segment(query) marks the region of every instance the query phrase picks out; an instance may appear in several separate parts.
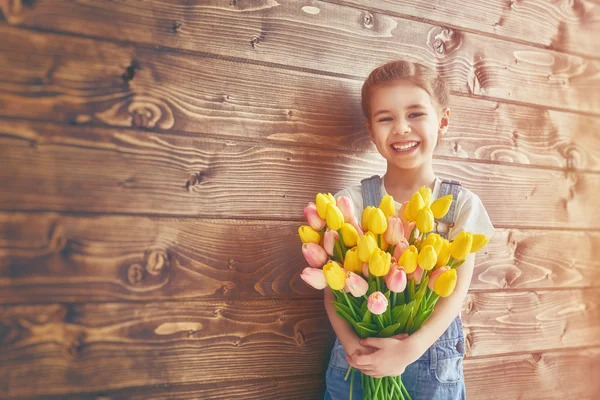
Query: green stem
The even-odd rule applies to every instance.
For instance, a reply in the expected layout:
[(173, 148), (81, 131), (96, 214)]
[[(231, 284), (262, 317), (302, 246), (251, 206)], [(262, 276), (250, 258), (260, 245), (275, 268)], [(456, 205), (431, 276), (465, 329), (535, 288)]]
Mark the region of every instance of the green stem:
[(340, 238), (340, 245), (342, 250), (342, 254), (344, 258), (346, 254), (346, 249), (344, 243), (342, 234), (341, 229), (337, 230), (338, 233)]
[(391, 301), (390, 309), (393, 309), (395, 307), (396, 303), (396, 294), (397, 296), (396, 292), (392, 292)]
[(377, 290), (380, 291), (381, 291), (381, 285), (379, 277), (377, 275), (376, 280)]
[(382, 380), (380, 378), (376, 378), (377, 380), (377, 381), (374, 394), (373, 399), (377, 399), (377, 396), (381, 387)]
[(379, 234), (377, 236), (378, 242), (378, 246), (381, 250), (381, 234)]
[(353, 392), (354, 376), (355, 371), (354, 368), (351, 375), (350, 386), (350, 395), (349, 400), (352, 400), (353, 396)]
[(350, 366), (349, 367), (347, 370), (347, 372), (344, 378), (344, 381), (346, 381), (348, 377), (348, 376), (353, 368), (354, 367)]
[(347, 294), (344, 289), (340, 289), (343, 294), (349, 307), (351, 310), (355, 319), (355, 321), (359, 322), (358, 316), (357, 316), (353, 306), (349, 299)]

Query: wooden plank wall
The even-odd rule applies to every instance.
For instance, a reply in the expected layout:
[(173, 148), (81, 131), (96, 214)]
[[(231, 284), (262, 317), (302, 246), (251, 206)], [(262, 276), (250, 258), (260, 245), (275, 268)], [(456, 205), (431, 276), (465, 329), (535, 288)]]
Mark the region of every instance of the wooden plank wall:
[(463, 315), (468, 346), (465, 370), (469, 399), (592, 399), (600, 390), (600, 235), (597, 197), (600, 192), (600, 3), (588, 0), (394, 0), (279, 0), (133, 1), (3, 0), (0, 7), (0, 398), (120, 399), (198, 398), (207, 399), (318, 399), (322, 396), (329, 349), (334, 338), (319, 293), (308, 288), (298, 276), (304, 265), (295, 228), (302, 222), (302, 208), (318, 190), (333, 192), (386, 168), (365, 134), (359, 105), (361, 81), (377, 64), (400, 57), (431, 65), (450, 81), (453, 94), (453, 127), (436, 152), (435, 167), (440, 176), (454, 176), (482, 197), (498, 232), (478, 261)]

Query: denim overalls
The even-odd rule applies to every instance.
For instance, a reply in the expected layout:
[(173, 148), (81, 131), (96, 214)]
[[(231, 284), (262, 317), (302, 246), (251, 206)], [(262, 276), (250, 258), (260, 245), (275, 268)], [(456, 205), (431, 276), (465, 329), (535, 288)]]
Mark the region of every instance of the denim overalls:
[[(458, 316), (436, 342), (416, 361), (408, 366), (402, 376), (404, 384), (413, 400), (462, 400), (466, 399), (466, 393), (463, 372), (463, 358), (465, 353), (464, 336), (461, 318)], [(349, 366), (345, 358), (346, 352), (337, 337), (332, 349), (326, 374), (325, 400), (348, 400), (350, 392), (350, 377), (343, 381)], [(361, 181), (364, 202), (364, 206), (371, 205), (377, 206), (381, 198), (379, 175)], [(443, 181), (438, 198), (450, 193), (454, 194), (450, 212), (440, 221), (449, 224), (453, 224), (455, 200), (460, 189), (460, 183), (453, 181)], [(357, 373), (354, 378), (353, 399), (362, 399), (362, 390), (360, 377)], [(445, 233), (439, 233), (446, 237)]]

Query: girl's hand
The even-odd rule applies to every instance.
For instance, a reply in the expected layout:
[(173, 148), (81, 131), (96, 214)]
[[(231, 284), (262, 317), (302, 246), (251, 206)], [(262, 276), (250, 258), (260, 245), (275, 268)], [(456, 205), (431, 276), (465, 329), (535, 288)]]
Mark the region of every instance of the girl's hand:
[(406, 340), (410, 335), (405, 334), (401, 334), (386, 338), (367, 338), (360, 341), (362, 345), (378, 349), (370, 353), (354, 353), (352, 357), (347, 356), (346, 359), (350, 366), (357, 368), (366, 375), (376, 378), (381, 378), (387, 376), (398, 376), (402, 374), (407, 366), (418, 359), (425, 352), (419, 350), (419, 346), (410, 339)]

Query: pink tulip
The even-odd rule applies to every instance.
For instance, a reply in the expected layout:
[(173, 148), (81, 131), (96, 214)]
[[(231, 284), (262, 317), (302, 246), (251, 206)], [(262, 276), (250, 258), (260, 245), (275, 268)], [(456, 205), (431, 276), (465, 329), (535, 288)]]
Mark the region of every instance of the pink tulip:
[(399, 260), (402, 254), (409, 246), (408, 240), (403, 237), (398, 243), (395, 248), (393, 256), (398, 260)]
[(367, 308), (372, 313), (376, 315), (382, 315), (386, 310), (388, 305), (388, 301), (386, 297), (380, 292), (378, 291), (371, 294), (368, 298)]
[(416, 225), (416, 222), (403, 221), (404, 236), (406, 239), (408, 241), (412, 232)]
[(328, 286), (322, 269), (310, 267), (306, 267), (302, 272), (300, 276), (307, 284), (318, 290), (321, 290)]
[(308, 242), (309, 243), (303, 243), (302, 248), (302, 252), (306, 260), (311, 267), (317, 268), (321, 268), (327, 261), (329, 257), (326, 251), (322, 247), (317, 244)]
[(369, 276), (369, 272), (368, 263), (364, 263), (362, 269), (362, 273), (365, 278), (368, 278)]
[(368, 289), (368, 282), (360, 276), (352, 272), (348, 271), (346, 274), (347, 278), (346, 279), (346, 291), (351, 293), (355, 297), (361, 297), (367, 293)]
[(336, 203), (338, 207), (341, 211), (344, 217), (344, 221), (350, 223), (355, 222), (354, 207), (352, 199), (348, 196), (341, 196), (337, 198)]
[(428, 284), (429, 289), (434, 290), (434, 286), (435, 282), (440, 275), (444, 272), (449, 270), (451, 268), (447, 266), (443, 266), (433, 271), (430, 276)]
[(318, 215), (316, 204), (311, 201), (304, 209), (304, 215), (307, 222), (309, 226), (311, 226), (314, 230), (318, 231), (322, 230), (325, 225), (326, 225), (326, 221)]
[(337, 231), (327, 228), (327, 229), (324, 234), (323, 245), (323, 246), (325, 250), (330, 256), (334, 256), (334, 247), (336, 242), (339, 242), (339, 235)]
[(401, 206), (397, 215), (403, 222), (405, 222), (404, 215), (405, 210), (409, 202), (410, 201), (404, 201)]
[(409, 280), (409, 281), (414, 278), (415, 284), (420, 284), (421, 281), (424, 273), (425, 272), (424, 269), (419, 266), (417, 266), (416, 270), (412, 273), (407, 275), (407, 280)]
[(398, 293), (398, 292), (402, 292), (405, 290), (407, 283), (407, 277), (404, 269), (396, 264), (395, 267), (390, 268), (390, 272), (386, 275), (385, 280), (386, 285), (390, 291)]
[(356, 219), (353, 216), (353, 222), (350, 223), (352, 224), (357, 231), (359, 236), (363, 236), (364, 234), (361, 227), (356, 223)]
[(396, 245), (400, 240), (404, 238), (404, 230), (402, 222), (400, 218), (395, 216), (390, 216), (388, 219), (388, 227), (384, 234), (384, 238), (387, 243), (391, 245)]

